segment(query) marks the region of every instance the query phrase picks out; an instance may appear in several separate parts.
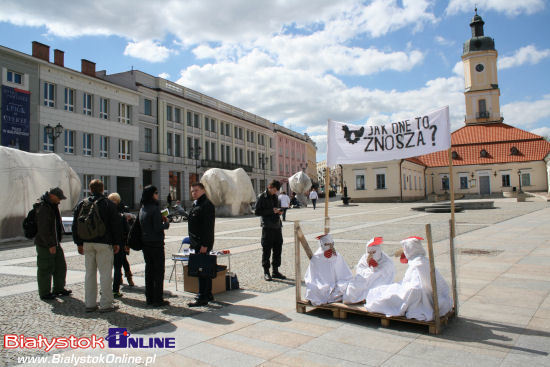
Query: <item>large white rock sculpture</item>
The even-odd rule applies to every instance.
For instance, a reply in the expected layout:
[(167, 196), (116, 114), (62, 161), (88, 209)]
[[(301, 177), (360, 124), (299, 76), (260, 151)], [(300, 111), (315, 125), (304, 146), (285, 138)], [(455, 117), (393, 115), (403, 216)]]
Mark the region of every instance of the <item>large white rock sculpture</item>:
[(54, 187), (60, 187), (68, 199), (62, 200), (59, 207), (61, 211), (72, 210), (78, 201), (81, 190), (81, 183), (79, 177), (71, 167), (56, 154), (42, 154), (30, 153), (15, 149), (4, 147), (0, 147), (0, 195), (0, 238), (5, 239), (23, 236), (22, 221), (34, 204), (45, 192)]
[(289, 178), (289, 184), (292, 191), (296, 193), (297, 199), (301, 204), (303, 206), (307, 206), (307, 194), (312, 187), (312, 183), (310, 179), (305, 172), (299, 171)]
[(202, 177), (201, 182), (205, 187), (207, 195), (216, 208), (216, 216), (237, 216), (251, 213), (251, 208), (250, 203), (256, 201), (255, 195), (251, 181), (244, 169), (240, 168), (233, 170), (226, 170), (217, 168), (213, 168), (206, 171)]

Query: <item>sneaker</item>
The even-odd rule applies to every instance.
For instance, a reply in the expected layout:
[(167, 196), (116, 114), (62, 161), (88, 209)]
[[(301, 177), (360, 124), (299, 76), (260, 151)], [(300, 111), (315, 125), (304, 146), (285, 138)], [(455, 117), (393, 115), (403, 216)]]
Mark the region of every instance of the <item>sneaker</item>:
[(68, 295), (72, 294), (72, 290), (66, 289), (62, 289), (61, 291), (57, 291), (53, 293), (57, 296), (70, 296)]
[(51, 293), (45, 294), (47, 295), (40, 296), (40, 299), (44, 301), (52, 300), (56, 298), (55, 294), (54, 294), (50, 292)]
[(119, 309), (119, 306), (117, 305), (113, 305), (113, 306), (105, 308), (100, 308), (99, 311), (101, 313), (105, 313), (114, 311)]
[(278, 271), (275, 271), (272, 273), (272, 277), (278, 279), (282, 279), (282, 280), (286, 279), (286, 276), (285, 276), (279, 272)]
[(86, 307), (85, 310), (86, 313), (94, 312), (94, 311), (98, 310), (98, 306), (97, 305), (93, 307)]
[(268, 273), (264, 273), (264, 280), (267, 281), (271, 281), (273, 280), (270, 274)]
[(122, 293), (113, 291), (113, 297), (115, 298), (119, 298), (123, 296), (123, 294)]
[(208, 305), (208, 299), (196, 299), (195, 302), (189, 303), (188, 306), (191, 307), (197, 307), (204, 306)]

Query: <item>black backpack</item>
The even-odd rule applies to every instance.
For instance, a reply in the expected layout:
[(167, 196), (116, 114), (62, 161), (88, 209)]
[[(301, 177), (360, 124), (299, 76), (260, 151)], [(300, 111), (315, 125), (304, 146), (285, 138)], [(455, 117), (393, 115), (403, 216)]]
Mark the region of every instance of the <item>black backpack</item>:
[(22, 225), (25, 237), (29, 239), (31, 239), (35, 237), (38, 231), (36, 220), (36, 212), (38, 208), (40, 205), (40, 203), (35, 203), (34, 205), (33, 203), (33, 208), (29, 211), (27, 215), (23, 221)]
[(141, 227), (139, 219), (139, 213), (137, 217), (137, 218), (133, 223), (128, 234), (127, 241), (127, 246), (131, 249), (135, 251), (141, 251), (143, 248), (142, 234)]

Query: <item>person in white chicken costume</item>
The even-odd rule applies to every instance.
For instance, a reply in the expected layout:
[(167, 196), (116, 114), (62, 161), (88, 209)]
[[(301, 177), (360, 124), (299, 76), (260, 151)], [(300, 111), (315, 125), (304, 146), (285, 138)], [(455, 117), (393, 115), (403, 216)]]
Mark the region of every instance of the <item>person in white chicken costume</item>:
[(359, 261), (356, 266), (356, 274), (353, 279), (349, 282), (345, 293), (343, 297), (343, 302), (351, 304), (354, 303), (364, 302), (370, 289), (382, 285), (392, 284), (394, 278), (395, 268), (392, 260), (387, 254), (382, 251), (381, 246), (383, 239), (382, 237), (375, 237), (367, 242), (366, 248), (366, 252)]
[(320, 244), (319, 249), (313, 254), (305, 276), (306, 294), (305, 298), (310, 301), (312, 305), (319, 305), (341, 301), (349, 282), (353, 276), (349, 267), (341, 255), (338, 254), (334, 248), (334, 242), (331, 234), (326, 234), (318, 237)]
[[(408, 263), (408, 268), (401, 282), (377, 287), (370, 290), (367, 296), (365, 306), (368, 311), (381, 313), (387, 316), (405, 316), (406, 318), (424, 321), (430, 321), (434, 319), (433, 296), (430, 274), (430, 265), (421, 241), (421, 237), (410, 237), (400, 242), (404, 251), (401, 257), (401, 263)], [(452, 302), (448, 285), (439, 272), (435, 269), (438, 295), (439, 310), (440, 316), (447, 314), (451, 309)]]

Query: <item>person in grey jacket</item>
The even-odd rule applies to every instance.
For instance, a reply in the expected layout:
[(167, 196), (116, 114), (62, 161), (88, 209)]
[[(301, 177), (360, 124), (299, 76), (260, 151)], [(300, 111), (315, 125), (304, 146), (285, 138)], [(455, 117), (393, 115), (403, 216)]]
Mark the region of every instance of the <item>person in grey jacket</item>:
[(165, 265), (164, 240), (164, 230), (169, 228), (169, 223), (166, 217), (162, 216), (160, 211), (158, 190), (155, 186), (149, 185), (144, 188), (141, 200), (141, 208), (139, 214), (139, 219), (142, 232), (143, 250), (143, 254), (145, 262), (145, 292), (147, 304), (157, 308), (168, 304), (169, 302), (163, 299), (163, 288)]

